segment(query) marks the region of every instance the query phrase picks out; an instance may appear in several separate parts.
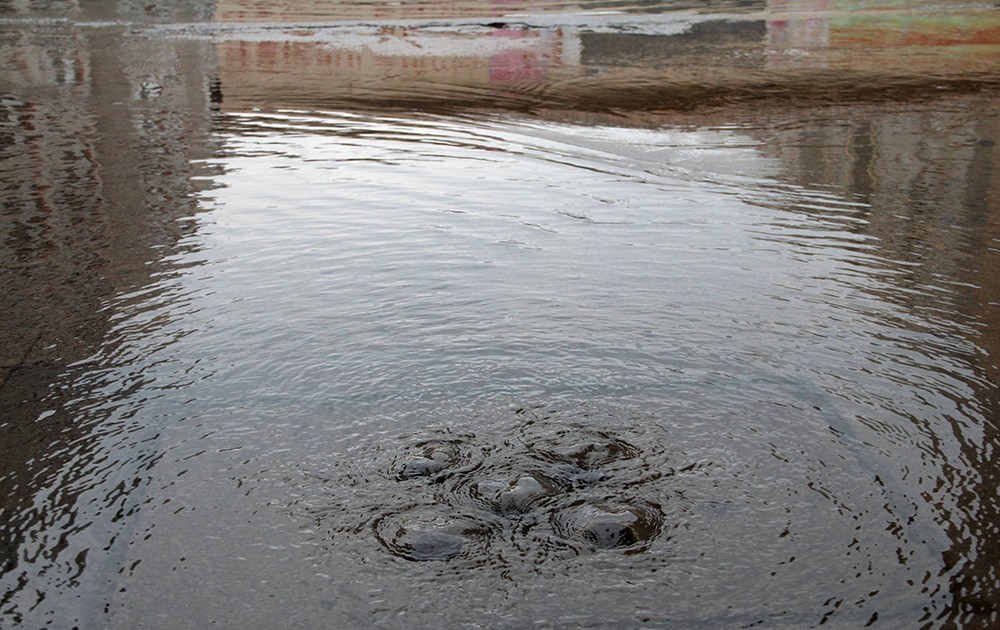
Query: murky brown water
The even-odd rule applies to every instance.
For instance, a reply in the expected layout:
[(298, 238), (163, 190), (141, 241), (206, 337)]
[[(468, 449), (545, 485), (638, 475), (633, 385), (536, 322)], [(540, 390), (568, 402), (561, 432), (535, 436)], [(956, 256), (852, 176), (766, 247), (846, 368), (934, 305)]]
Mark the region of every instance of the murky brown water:
[(773, 627), (990, 628), (1000, 624), (1000, 435), (1000, 12), (994, 4), (897, 2), (460, 2), (350, 3), (276, 2), (81, 3), (0, 1), (0, 411), (0, 626), (35, 628), (462, 628)]

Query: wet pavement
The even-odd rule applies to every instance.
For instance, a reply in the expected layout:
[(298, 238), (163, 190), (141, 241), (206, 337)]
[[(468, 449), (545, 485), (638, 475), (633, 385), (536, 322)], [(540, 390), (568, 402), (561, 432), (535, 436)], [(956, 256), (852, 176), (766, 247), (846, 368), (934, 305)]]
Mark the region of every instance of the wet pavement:
[(238, 1), (163, 3), (0, 2), (0, 490), (0, 626), (69, 628), (348, 627), (990, 628), (999, 624), (1000, 435), (1000, 12), (994, 4), (897, 2), (491, 2), (323, 3)]

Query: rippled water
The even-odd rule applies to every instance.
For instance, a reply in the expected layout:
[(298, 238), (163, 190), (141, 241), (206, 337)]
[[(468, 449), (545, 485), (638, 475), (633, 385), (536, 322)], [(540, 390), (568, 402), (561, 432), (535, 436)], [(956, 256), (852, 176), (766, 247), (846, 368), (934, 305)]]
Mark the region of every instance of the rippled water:
[(405, 3), (397, 5), (240, 2), (154, 4), (0, 3), (0, 331), (0, 594), (0, 626), (65, 628), (346, 627), (990, 628), (1000, 623), (998, 423), (1000, 419), (1000, 181), (997, 11), (993, 5), (896, 3)]

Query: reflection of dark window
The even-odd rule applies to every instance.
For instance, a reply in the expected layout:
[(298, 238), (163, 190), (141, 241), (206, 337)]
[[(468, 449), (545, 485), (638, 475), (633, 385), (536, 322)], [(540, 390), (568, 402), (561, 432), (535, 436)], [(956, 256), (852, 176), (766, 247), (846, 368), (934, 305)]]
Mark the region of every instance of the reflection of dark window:
[(738, 21), (716, 20), (693, 25), (689, 31), (675, 35), (652, 35), (605, 33), (581, 34), (582, 53), (581, 60), (584, 65), (650, 65), (688, 55), (711, 53), (715, 55), (728, 51), (756, 52), (762, 50), (766, 33), (766, 23), (762, 21)]
[(209, 98), (210, 102), (217, 105), (223, 103), (223, 94), (221, 86), (221, 80), (217, 77), (212, 77), (209, 82)]

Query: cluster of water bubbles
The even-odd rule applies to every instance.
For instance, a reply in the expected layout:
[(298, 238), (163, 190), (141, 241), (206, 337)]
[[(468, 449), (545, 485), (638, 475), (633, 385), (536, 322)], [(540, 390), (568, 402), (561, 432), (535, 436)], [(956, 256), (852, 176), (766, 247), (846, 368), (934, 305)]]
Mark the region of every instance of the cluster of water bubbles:
[(655, 480), (674, 471), (652, 465), (639, 448), (610, 432), (571, 425), (556, 426), (532, 418), (502, 439), (479, 440), (473, 435), (426, 437), (408, 445), (404, 443), (389, 463), (386, 475), (411, 499), (401, 506), (386, 505), (371, 522), (375, 537), (392, 555), (414, 561), (445, 561), (464, 558), (479, 564), (497, 564), (490, 556), (517, 550), (523, 556), (548, 556), (562, 552), (576, 555), (610, 549), (633, 555), (648, 549), (661, 532), (665, 516), (654, 492), (646, 492)]

